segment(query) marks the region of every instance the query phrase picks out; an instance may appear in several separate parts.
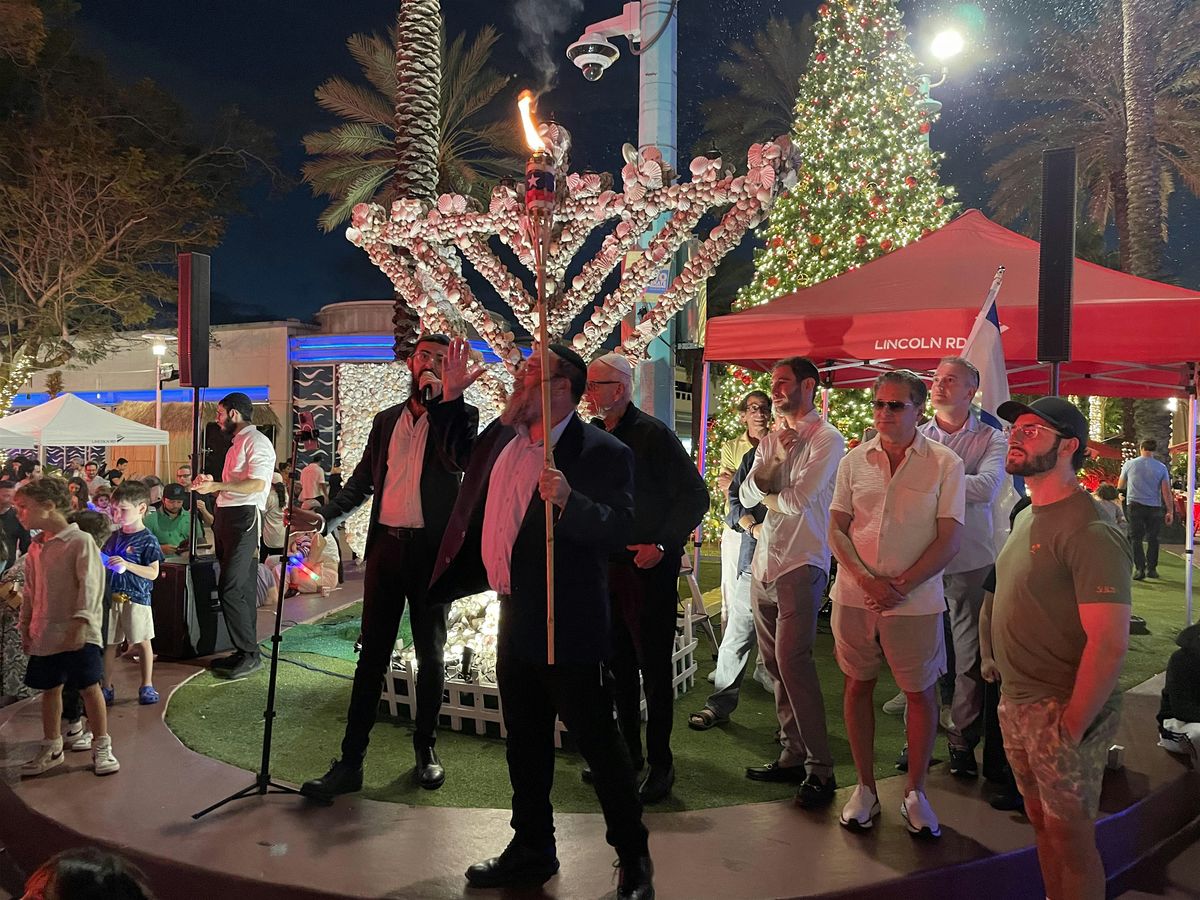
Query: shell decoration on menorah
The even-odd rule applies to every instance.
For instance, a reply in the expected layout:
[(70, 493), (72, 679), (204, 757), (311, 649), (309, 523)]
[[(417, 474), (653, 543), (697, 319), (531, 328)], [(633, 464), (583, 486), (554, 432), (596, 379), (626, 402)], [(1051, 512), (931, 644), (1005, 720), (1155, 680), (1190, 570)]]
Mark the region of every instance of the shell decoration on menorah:
[[(763, 222), (777, 198), (796, 183), (799, 158), (787, 135), (749, 148), (745, 175), (722, 172), (721, 158), (696, 157), (690, 164), (691, 181), (678, 184), (656, 147), (645, 148), (621, 170), (622, 192), (612, 191), (610, 175), (567, 172), (570, 135), (561, 125), (549, 121), (538, 128), (555, 163), (557, 190), (546, 262), (547, 326), (551, 340), (570, 342), (585, 359), (590, 358), (643, 295), (646, 285), (692, 234), (705, 212), (720, 207), (728, 208), (650, 311), (617, 349), (637, 363), (649, 344), (696, 293), (724, 256), (739, 243), (746, 230)], [(445, 331), (449, 324), (442, 304), (451, 304), (511, 369), (522, 357), (511, 332), (498, 325), (468, 286), (455, 250), (499, 293), (522, 328), (535, 335), (539, 324), (537, 300), (527, 287), (535, 270), (533, 226), (524, 208), (521, 187), (503, 183), (495, 188), (485, 211), (460, 194), (442, 194), (433, 205), (410, 199), (395, 200), (388, 212), (375, 203), (356, 205), (346, 237), (366, 252), (420, 316), (424, 329)], [(603, 298), (597, 297), (606, 279), (663, 215), (669, 216), (659, 231), (649, 239), (640, 258), (623, 270), (618, 284)], [(594, 230), (613, 224), (597, 252), (567, 281), (567, 271)], [(495, 253), (493, 238), (509, 248), (526, 271), (526, 278), (513, 272)], [(565, 334), (577, 317), (591, 310), (579, 334)], [(506, 373), (493, 373), (497, 390)]]

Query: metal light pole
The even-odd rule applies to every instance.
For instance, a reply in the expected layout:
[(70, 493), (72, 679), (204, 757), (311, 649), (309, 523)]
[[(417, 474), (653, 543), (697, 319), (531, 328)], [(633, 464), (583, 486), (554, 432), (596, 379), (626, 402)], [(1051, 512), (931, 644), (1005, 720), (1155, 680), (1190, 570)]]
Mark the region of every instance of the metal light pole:
[[(633, 54), (640, 58), (638, 150), (656, 147), (671, 170), (678, 171), (677, 132), (677, 0), (642, 0), (625, 3), (619, 16), (589, 25), (579, 40), (568, 49), (567, 55), (583, 72), (585, 78), (594, 82), (620, 56), (617, 48), (606, 40), (610, 37), (624, 37), (630, 41)], [(635, 389), (638, 406), (674, 428), (674, 323), (647, 348), (647, 359), (638, 365), (635, 374)], [(640, 246), (645, 249), (667, 220), (664, 214), (640, 240)]]
[[(154, 424), (156, 429), (161, 429), (162, 393), (162, 362), (167, 350), (166, 344), (160, 340), (152, 344), (152, 352), (154, 356), (155, 396), (155, 420)], [(155, 443), (154, 450), (154, 473), (156, 477), (161, 478), (161, 446)]]
[[(943, 84), (948, 76), (948, 61), (962, 52), (964, 45), (963, 37), (956, 30), (948, 29), (937, 34), (930, 45), (931, 53), (942, 63), (941, 77), (935, 82), (930, 74), (921, 74), (918, 89), (922, 99), (917, 107), (925, 114), (927, 120), (931, 122), (942, 108), (942, 103), (931, 97), (931, 90)], [(931, 130), (926, 130), (924, 137), (925, 143), (929, 146)]]

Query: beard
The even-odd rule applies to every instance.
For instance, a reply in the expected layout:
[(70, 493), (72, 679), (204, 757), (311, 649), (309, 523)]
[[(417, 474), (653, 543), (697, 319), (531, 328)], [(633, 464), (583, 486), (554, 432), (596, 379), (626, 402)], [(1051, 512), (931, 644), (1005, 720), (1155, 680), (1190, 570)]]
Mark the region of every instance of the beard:
[(523, 426), (527, 428), (539, 419), (541, 414), (541, 406), (540, 383), (534, 382), (532, 387), (527, 387), (525, 382), (521, 381), (515, 388), (499, 417), (502, 424), (510, 427)]
[(220, 426), (223, 433), (228, 436), (232, 436), (236, 434), (237, 428), (236, 423), (226, 417), (225, 422)]
[(1024, 460), (1019, 462), (1012, 462), (1006, 459), (1005, 470), (1008, 474), (1025, 477), (1038, 475), (1054, 469), (1057, 464), (1057, 451), (1058, 447), (1057, 443), (1045, 453), (1038, 455), (1025, 454)]

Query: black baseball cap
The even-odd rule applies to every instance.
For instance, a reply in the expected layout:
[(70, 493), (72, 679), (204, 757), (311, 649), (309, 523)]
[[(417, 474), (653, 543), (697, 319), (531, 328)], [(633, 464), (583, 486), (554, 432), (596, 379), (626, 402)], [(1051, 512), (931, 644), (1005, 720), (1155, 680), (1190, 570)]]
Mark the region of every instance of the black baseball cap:
[(1016, 401), (1006, 401), (997, 408), (998, 415), (1007, 422), (1014, 423), (1021, 415), (1032, 414), (1055, 428), (1058, 433), (1065, 437), (1078, 439), (1079, 448), (1074, 460), (1077, 469), (1081, 464), (1086, 453), (1089, 436), (1088, 422), (1083, 413), (1073, 404), (1063, 398), (1055, 396), (1046, 396), (1038, 399), (1027, 405)]
[(181, 485), (175, 482), (166, 485), (163, 492), (163, 499), (172, 501), (183, 500), (187, 497), (188, 491)]

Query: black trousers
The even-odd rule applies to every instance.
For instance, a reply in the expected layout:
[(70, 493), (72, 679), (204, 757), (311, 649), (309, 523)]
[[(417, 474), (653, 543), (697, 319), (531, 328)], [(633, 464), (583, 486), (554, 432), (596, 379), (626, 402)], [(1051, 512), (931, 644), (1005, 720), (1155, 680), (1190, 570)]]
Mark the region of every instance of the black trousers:
[[(1139, 572), (1157, 569), (1159, 555), (1159, 533), (1164, 523), (1164, 509), (1160, 506), (1148, 506), (1130, 501), (1127, 505), (1127, 516), (1129, 523), (1129, 535), (1132, 546), (1135, 568)], [(1144, 550), (1142, 540), (1147, 542)]]
[(371, 730), (376, 720), (384, 675), (389, 665), (407, 600), (417, 662), (416, 705), (414, 747), (433, 747), (444, 688), (444, 650), (447, 628), (448, 606), (444, 604), (428, 605), (425, 600), (437, 547), (431, 547), (424, 531), (418, 529), (398, 535), (381, 529), (375, 536), (366, 559), (362, 629), (362, 647), (355, 672), (342, 747), (342, 761), (360, 765), (365, 756)]
[(497, 661), (497, 677), (507, 734), (506, 753), (513, 792), (511, 823), (517, 844), (551, 855), (554, 851), (553, 811), (550, 798), (555, 766), (554, 727), (556, 714), (561, 718), (593, 773), (594, 786), (606, 822), (606, 839), (622, 859), (648, 854), (648, 833), (641, 819), (642, 807), (637, 793), (634, 771), (612, 715), (613, 703), (600, 663), (550, 666), (517, 660), (502, 648)]
[(631, 562), (611, 563), (609, 569), (609, 585), (613, 616), (613, 655), (611, 664), (618, 721), (634, 766), (639, 769), (643, 760), (640, 709), (641, 694), (644, 689), (647, 705), (646, 748), (645, 759), (652, 767), (665, 768), (673, 764), (670, 740), (673, 722), (673, 649), (676, 632), (680, 555), (671, 551), (654, 569), (637, 569)]
[(218, 588), (221, 606), (231, 641), (235, 649), (244, 653), (256, 655), (260, 652), (257, 637), (257, 569), (259, 561), (260, 525), (261, 517), (255, 505), (217, 506), (214, 517), (215, 551), (220, 564), (220, 574)]

